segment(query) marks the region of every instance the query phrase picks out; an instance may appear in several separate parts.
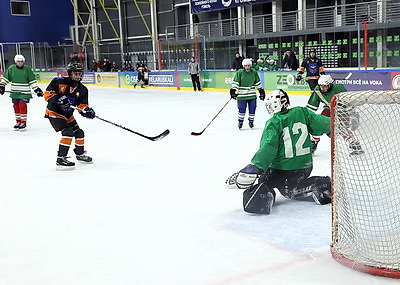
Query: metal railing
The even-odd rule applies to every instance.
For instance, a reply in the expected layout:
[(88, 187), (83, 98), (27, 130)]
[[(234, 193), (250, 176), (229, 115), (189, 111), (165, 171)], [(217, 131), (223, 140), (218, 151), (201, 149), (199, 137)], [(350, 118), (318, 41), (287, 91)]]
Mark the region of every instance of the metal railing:
[[(366, 20), (371, 23), (381, 23), (396, 22), (400, 21), (400, 3), (393, 1), (389, 1), (383, 6), (377, 1), (343, 5), (309, 9), (301, 11), (295, 11), (255, 16), (243, 19), (246, 27), (246, 34), (265, 34), (273, 32), (287, 32), (299, 30), (313, 30), (323, 28), (331, 28), (343, 26), (355, 26), (360, 22)], [(213, 21), (195, 24), (197, 31), (208, 38), (214, 39), (239, 36), (239, 18), (225, 20)], [(174, 40), (176, 41), (192, 39), (195, 33), (191, 25), (166, 26), (166, 34), (169, 35), (168, 40)], [(303, 22), (303, 28), (299, 25)]]

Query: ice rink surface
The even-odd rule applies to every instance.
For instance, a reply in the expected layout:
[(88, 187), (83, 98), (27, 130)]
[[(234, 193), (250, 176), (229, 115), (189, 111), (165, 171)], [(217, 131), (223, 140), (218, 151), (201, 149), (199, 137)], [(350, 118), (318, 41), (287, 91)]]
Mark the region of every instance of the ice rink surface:
[[(201, 132), (230, 97), (223, 93), (89, 87), (89, 100), (97, 115), (146, 135), (154, 136), (168, 129), (172, 132), (162, 140), (153, 142), (96, 119), (90, 120), (75, 114), (79, 124), (86, 134), (85, 143), (88, 154), (93, 157), (94, 163), (90, 165), (77, 164), (74, 171), (56, 171), (55, 161), (60, 135), (53, 130), (44, 114), (46, 104), (42, 98), (34, 97), (28, 105), (28, 126), (25, 132), (13, 132), (14, 118), (11, 100), (6, 94), (0, 98), (0, 148), (1, 152), (0, 183), (0, 285), (186, 285), (339, 284), (398, 284), (398, 280), (376, 277), (351, 270), (332, 259), (329, 252), (331, 212), (330, 205), (320, 206), (314, 203), (288, 200), (279, 195), (270, 215), (251, 215), (242, 211), (242, 191), (237, 189), (225, 189), (224, 182), (227, 177), (247, 165), (257, 150), (263, 127), (269, 116), (262, 102), (258, 102), (254, 130), (249, 130), (247, 120), (241, 132), (237, 128), (237, 104), (232, 100), (201, 136), (190, 136), (191, 131)], [(324, 136), (315, 155), (313, 175), (330, 175), (330, 140)], [(291, 95), (292, 106), (305, 106), (308, 97)]]

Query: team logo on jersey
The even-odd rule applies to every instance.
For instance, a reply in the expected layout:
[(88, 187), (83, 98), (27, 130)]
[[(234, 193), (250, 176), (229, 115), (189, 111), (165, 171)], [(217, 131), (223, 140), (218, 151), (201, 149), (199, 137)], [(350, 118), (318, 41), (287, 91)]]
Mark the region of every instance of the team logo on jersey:
[(221, 0), (223, 5), (223, 6), (228, 7), (232, 4), (232, 0)]

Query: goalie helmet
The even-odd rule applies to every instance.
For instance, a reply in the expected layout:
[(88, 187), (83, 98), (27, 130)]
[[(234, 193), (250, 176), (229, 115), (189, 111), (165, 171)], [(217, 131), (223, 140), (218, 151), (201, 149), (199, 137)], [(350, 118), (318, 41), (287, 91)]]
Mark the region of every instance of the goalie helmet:
[(269, 114), (272, 115), (281, 111), (288, 108), (290, 104), (289, 98), (287, 93), (281, 89), (270, 92), (266, 95), (265, 102), (266, 108)]
[(243, 68), (245, 65), (249, 65), (252, 66), (252, 60), (248, 58), (244, 58), (246, 59), (243, 59), (242, 64)]
[(80, 64), (75, 62), (72, 62), (67, 65), (67, 70), (68, 76), (71, 76), (72, 72), (80, 72), (82, 73), (81, 78), (82, 80), (83, 72), (83, 68)]
[(16, 63), (19, 61), (25, 62), (25, 57), (23, 55), (19, 54), (17, 54), (16, 56), (15, 54), (14, 61)]

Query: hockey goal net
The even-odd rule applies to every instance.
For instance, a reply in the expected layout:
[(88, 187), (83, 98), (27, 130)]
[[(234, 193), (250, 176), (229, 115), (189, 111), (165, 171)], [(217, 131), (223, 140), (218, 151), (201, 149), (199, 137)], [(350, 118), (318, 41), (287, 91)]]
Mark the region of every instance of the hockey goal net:
[(400, 278), (400, 91), (358, 91), (341, 93), (335, 96), (331, 102), (332, 152), (332, 233), (331, 254), (338, 261), (359, 271), (366, 272), (370, 274), (395, 278)]

